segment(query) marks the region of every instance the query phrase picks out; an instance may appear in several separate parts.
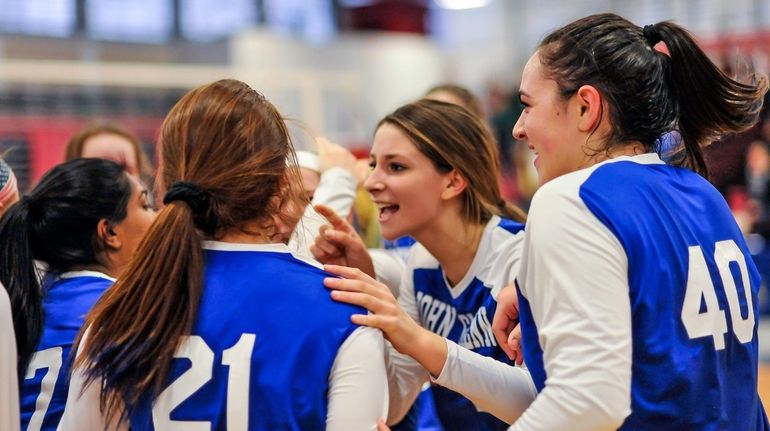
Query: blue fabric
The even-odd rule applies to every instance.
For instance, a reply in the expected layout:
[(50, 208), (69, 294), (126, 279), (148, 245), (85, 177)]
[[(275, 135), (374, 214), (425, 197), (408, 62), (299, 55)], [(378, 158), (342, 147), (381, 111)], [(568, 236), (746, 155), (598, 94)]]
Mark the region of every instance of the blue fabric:
[[(50, 401), (43, 420), (41, 430), (55, 430), (62, 416), (65, 407), (69, 385), (69, 378), (71, 363), (70, 355), (73, 343), (84, 321), (86, 315), (104, 291), (112, 285), (112, 281), (105, 278), (86, 276), (61, 279), (48, 278), (42, 287), (44, 293), (43, 306), (45, 315), (43, 333), (36, 352), (47, 351), (52, 354), (57, 347), (61, 351), (55, 355), (61, 366), (56, 376)], [(43, 378), (54, 368), (48, 367), (40, 367), (34, 371), (33, 377), (23, 380), (20, 389), (20, 404), (22, 429), (27, 430), (30, 420), (36, 409), (36, 402), (41, 392)]]
[[(286, 253), (257, 251), (225, 251), (205, 250), (206, 265), (203, 295), (192, 334), (200, 337), (213, 354), (211, 379), (203, 378), (196, 391), (170, 412), (171, 420), (209, 421), (212, 429), (227, 429), (228, 390), (233, 390), (228, 380), (233, 367), (226, 365), (223, 352), (236, 346), (248, 334), (253, 334), (255, 341), (250, 357), (245, 360), (250, 373), (245, 402), (248, 406), (248, 430), (321, 430), (325, 428), (329, 374), (339, 348), (356, 327), (350, 321), (350, 315), (365, 313), (364, 309), (332, 301), (322, 282), (327, 273)], [(150, 400), (145, 400), (130, 419), (133, 431), (153, 430)], [(174, 359), (168, 383), (174, 382), (194, 365), (191, 359)]]
[[(767, 420), (757, 393), (757, 332), (755, 323), (751, 339), (741, 344), (733, 331), (733, 319), (747, 319), (750, 312), (758, 320), (757, 295), (760, 278), (743, 238), (724, 199), (706, 180), (689, 170), (665, 165), (647, 165), (619, 160), (596, 168), (580, 187), (579, 196), (591, 213), (617, 237), (627, 255), (633, 338), (632, 371), (632, 412), (620, 429), (691, 430), (768, 430)], [(723, 349), (717, 348), (713, 336), (689, 337), (681, 316), (690, 267), (690, 247), (700, 248), (707, 264), (708, 274), (727, 325)], [(732, 310), (727, 301), (724, 287), (715, 259), (715, 243), (732, 240), (739, 248), (747, 267), (749, 284), (744, 287), (737, 261), (730, 262), (729, 270), (736, 287), (740, 310)], [(538, 389), (542, 390), (546, 377), (542, 361), (542, 354), (526, 298), (520, 304), (525, 359)], [(746, 300), (746, 288), (752, 300), (751, 311)], [(534, 295), (536, 287), (526, 287), (529, 295)], [(704, 300), (701, 296), (701, 313), (706, 311)]]
[[(478, 353), (509, 364), (513, 364), (497, 344), (491, 329), (491, 325), (497, 305), (491, 289), (478, 274), (455, 299), (447, 287), (442, 268), (415, 268), (413, 272), (413, 284), (418, 308), (423, 326), (430, 330)], [(508, 425), (488, 413), (479, 412), (469, 400), (453, 391), (435, 385), (432, 390), (437, 415), (446, 431), (495, 430), (506, 430)], [(524, 230), (522, 224), (502, 218), (498, 225), (512, 235)]]

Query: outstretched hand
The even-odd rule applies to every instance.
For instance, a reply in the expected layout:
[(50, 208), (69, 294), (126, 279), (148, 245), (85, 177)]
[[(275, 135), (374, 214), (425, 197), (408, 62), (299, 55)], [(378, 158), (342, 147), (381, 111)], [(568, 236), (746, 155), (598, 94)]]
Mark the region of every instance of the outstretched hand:
[(328, 278), (324, 279), (324, 285), (332, 290), (331, 295), (334, 300), (360, 306), (365, 308), (371, 312), (365, 315), (356, 314), (351, 317), (352, 323), (378, 328), (383, 331), (385, 337), (399, 352), (409, 355), (411, 350), (417, 345), (417, 339), (422, 328), (402, 309), (388, 287), (357, 269), (333, 265), (325, 265), (325, 270), (342, 278)]
[(322, 205), (315, 205), (316, 211), (327, 219), (330, 224), (321, 227), (314, 244), (310, 246), (310, 251), (320, 263), (347, 266), (359, 269), (371, 277), (375, 277), (373, 262), (363, 241), (349, 222), (338, 215), (329, 207)]
[(515, 361), (520, 366), (523, 362), (523, 353), (521, 347), (521, 332), (518, 320), (519, 315), (518, 302), (518, 297), (515, 285), (512, 284), (502, 289), (498, 295), (497, 300), (497, 309), (493, 318), (492, 329), (499, 346), (501, 347), (510, 359)]

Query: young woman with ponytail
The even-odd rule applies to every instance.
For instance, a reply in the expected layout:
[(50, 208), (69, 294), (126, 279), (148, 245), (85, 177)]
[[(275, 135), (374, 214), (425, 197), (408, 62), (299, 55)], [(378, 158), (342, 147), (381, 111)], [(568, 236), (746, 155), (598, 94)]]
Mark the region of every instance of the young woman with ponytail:
[[(410, 252), (398, 302), (406, 313), (428, 331), (438, 334), (483, 355), (511, 363), (495, 341), (491, 327), (498, 292), (512, 280), (518, 267), (519, 255), (516, 251), (522, 245), (524, 213), (503, 201), (498, 186), (499, 163), (493, 139), (487, 129), (474, 114), (457, 105), (431, 100), (421, 100), (401, 107), (383, 119), (377, 127), (371, 152), (372, 172), (364, 184), (380, 209), (379, 220), (383, 236), (388, 240), (410, 235), (418, 242)], [(393, 365), (389, 376), (391, 404), (389, 423), (398, 422), (405, 414), (429, 376), (428, 372), (416, 361), (389, 348), (386, 359)], [(446, 430), (494, 430), (507, 428), (507, 424), (476, 408), (470, 401), (455, 393), (435, 386), (433, 392), (438, 416)], [(372, 274), (370, 261), (360, 240), (347, 224), (331, 216), (335, 228), (324, 231), (312, 249), (321, 262), (358, 266)], [(383, 292), (395, 303), (390, 292)]]
[[(757, 293), (761, 281), (741, 233), (723, 197), (707, 182), (702, 148), (720, 135), (746, 130), (756, 122), (768, 85), (766, 76), (748, 76), (742, 83), (726, 75), (710, 62), (686, 30), (668, 21), (640, 28), (615, 14), (598, 14), (575, 21), (547, 36), (525, 66), (519, 93), (525, 109), (512, 132), (538, 155), (535, 163), (542, 186), (533, 197), (516, 288), (504, 289), (493, 326), (502, 333), (498, 340), (503, 345), (516, 317), (521, 321), (523, 355), (539, 395), (520, 416), (507, 406), (526, 401), (530, 394), (515, 387), (522, 379), (512, 370), (413, 331), (408, 321), (395, 313), (376, 283), (359, 274), (356, 280), (327, 282), (351, 292), (339, 292), (349, 303), (361, 303), (363, 297), (374, 315), (354, 317), (356, 323), (381, 327), (394, 345), (419, 357), (424, 352), (445, 351), (424, 361), (440, 382), (461, 389), (479, 405), (498, 416), (516, 420), (510, 430), (767, 430), (768, 422), (757, 392)], [(656, 151), (656, 140), (673, 129), (682, 137), (681, 157), (674, 158), (680, 166), (664, 165)]]
[[(137, 180), (115, 163), (98, 159), (78, 159), (55, 167), (45, 175), (31, 192), (9, 208), (0, 221), (0, 283), (7, 289), (11, 302), (18, 353), (18, 379), (20, 383), (21, 423), (24, 430), (55, 430), (64, 410), (67, 396), (71, 347), (83, 323), (84, 316), (127, 264), (142, 235), (152, 221), (154, 214), (147, 201), (146, 191)], [(48, 269), (46, 275), (38, 272), (41, 265)]]
[(59, 430), (105, 429), (160, 430), (248, 430), (375, 429), (377, 418), (385, 413), (387, 400), (382, 334), (370, 328), (358, 328), (348, 320), (359, 308), (330, 301), (321, 284), (326, 273), (312, 263), (295, 258), (285, 245), (303, 209), (301, 184), (294, 153), (283, 118), (266, 98), (238, 80), (223, 80), (196, 88), (180, 99), (167, 116), (160, 131), (158, 184), (165, 205), (146, 235), (129, 267), (89, 314), (81, 337), (66, 411)]

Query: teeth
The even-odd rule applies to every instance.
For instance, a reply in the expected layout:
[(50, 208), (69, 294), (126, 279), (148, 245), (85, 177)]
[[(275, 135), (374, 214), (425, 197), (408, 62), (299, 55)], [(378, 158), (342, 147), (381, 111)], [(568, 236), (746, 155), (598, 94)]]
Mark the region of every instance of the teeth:
[(381, 210), (387, 208), (395, 206), (396, 205), (392, 204), (376, 203), (377, 207)]

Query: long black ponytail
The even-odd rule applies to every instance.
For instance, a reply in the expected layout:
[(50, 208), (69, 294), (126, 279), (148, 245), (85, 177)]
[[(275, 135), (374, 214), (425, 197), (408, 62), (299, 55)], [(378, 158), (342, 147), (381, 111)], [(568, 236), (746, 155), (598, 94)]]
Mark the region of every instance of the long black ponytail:
[(76, 268), (103, 264), (102, 245), (97, 236), (97, 223), (103, 218), (117, 223), (126, 217), (128, 203), (131, 193), (131, 183), (122, 167), (113, 162), (99, 159), (78, 159), (55, 167), (45, 175), (31, 193), (9, 208), (0, 220), (0, 282), (6, 288), (11, 302), (18, 355), (19, 375), (21, 379), (40, 340), (44, 322), (43, 301), (44, 294), (40, 281), (43, 274), (39, 274), (37, 268), (45, 265), (48, 273), (57, 274)]

